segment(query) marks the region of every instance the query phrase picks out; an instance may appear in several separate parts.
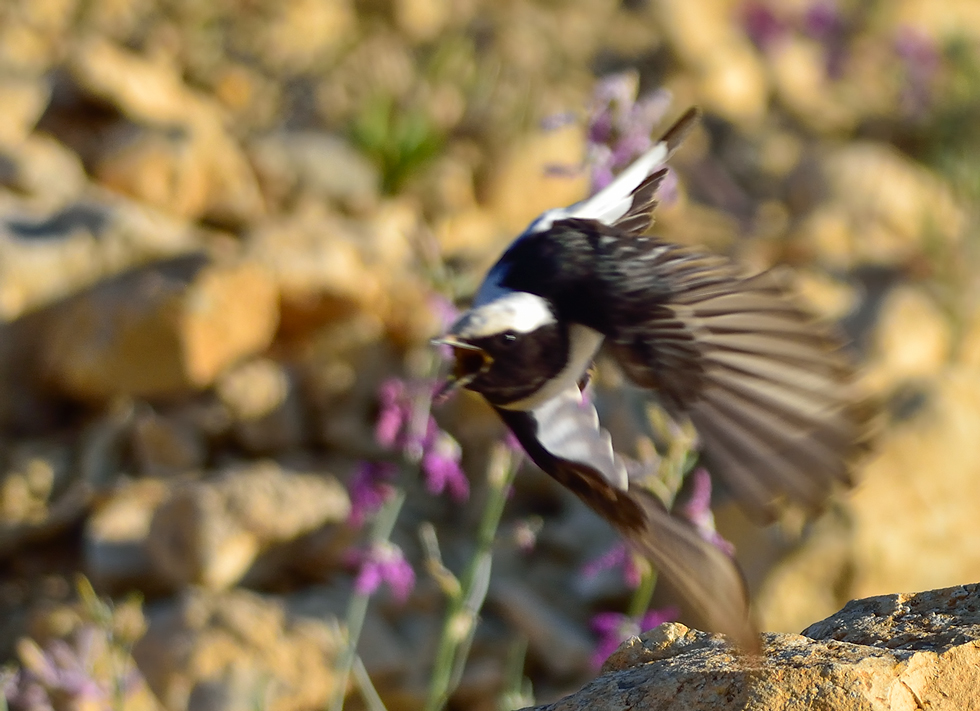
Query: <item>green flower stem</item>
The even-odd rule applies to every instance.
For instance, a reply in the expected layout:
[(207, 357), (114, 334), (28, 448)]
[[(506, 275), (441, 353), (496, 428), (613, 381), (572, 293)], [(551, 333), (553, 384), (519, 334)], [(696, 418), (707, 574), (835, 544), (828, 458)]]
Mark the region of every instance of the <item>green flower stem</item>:
[[(667, 451), (660, 460), (658, 475), (650, 480), (650, 487), (669, 510), (672, 506), (687, 474), (692, 468), (696, 458), (694, 451), (695, 436), (691, 428), (672, 424), (667, 415), (657, 408), (647, 407), (645, 414), (648, 424), (659, 437), (668, 443)], [(640, 583), (632, 594), (627, 612), (630, 617), (639, 620), (649, 609), (658, 580), (658, 571), (650, 565), (646, 559), (639, 558), (634, 561), (642, 571)]]
[(360, 656), (355, 654), (352, 671), (366, 705), (369, 711), (388, 711), (374, 686)]
[(533, 689), (530, 680), (524, 676), (524, 671), (529, 639), (522, 635), (512, 643), (506, 659), (504, 675), (505, 686), (498, 702), (498, 711), (508, 711), (534, 705)]
[[(340, 656), (335, 670), (336, 686), (333, 698), (329, 707), (330, 711), (342, 711), (346, 695), (348, 681), (356, 656), (356, 650), (371, 596), (354, 591), (349, 601), (346, 616), (346, 627), (347, 645)], [(372, 545), (388, 541), (405, 499), (405, 492), (397, 488), (394, 494), (380, 509), (373, 523), (370, 535)]]
[(657, 570), (647, 563), (644, 567), (639, 586), (634, 591), (632, 595), (627, 613), (632, 618), (639, 619), (646, 613), (650, 606), (657, 582), (658, 576)]
[(436, 657), (425, 710), (436, 711), (443, 709), (450, 695), (459, 683), (474, 635), (479, 612), (484, 602), (489, 585), (492, 562), (492, 548), (510, 486), (518, 465), (517, 459), (503, 444), (498, 444), (492, 452), (488, 472), (489, 492), (478, 530), (476, 551), (460, 580), (460, 593), (450, 598)]

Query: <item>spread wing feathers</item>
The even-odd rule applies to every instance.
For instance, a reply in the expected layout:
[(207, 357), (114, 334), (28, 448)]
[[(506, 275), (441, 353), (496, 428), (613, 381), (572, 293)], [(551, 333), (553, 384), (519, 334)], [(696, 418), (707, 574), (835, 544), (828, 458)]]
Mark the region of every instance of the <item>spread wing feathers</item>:
[(661, 184), (668, 173), (668, 168), (662, 168), (649, 176), (632, 192), (632, 202), (627, 212), (620, 218), (614, 222), (612, 226), (630, 234), (639, 235), (646, 231), (653, 224), (653, 213), (657, 205), (656, 194)]
[[(693, 107), (686, 111), (650, 149), (616, 177), (610, 184), (590, 198), (566, 209), (565, 214), (555, 217), (593, 219), (610, 226), (629, 219), (629, 226), (620, 226), (627, 231), (641, 233), (651, 224), (655, 193), (664, 175), (651, 183), (653, 173), (666, 162), (700, 118), (700, 111)], [(635, 197), (640, 193), (644, 194), (641, 200)]]
[[(749, 617), (747, 592), (741, 574), (733, 560), (703, 538), (687, 523), (670, 515), (657, 497), (639, 487), (626, 488), (623, 461), (610, 450), (608, 434), (600, 429), (593, 406), (582, 403), (577, 388), (562, 395), (574, 411), (563, 406), (526, 412), (498, 408), (498, 412), (535, 463), (610, 523), (636, 551), (648, 559), (657, 570), (668, 579), (704, 627), (726, 634), (741, 648), (751, 652), (759, 651), (759, 636)], [(598, 444), (599, 453), (589, 451)], [(576, 433), (574, 438), (564, 433)]]
[(610, 340), (613, 352), (633, 381), (657, 390), (673, 414), (689, 417), (699, 434), (703, 455), (710, 470), (723, 479), (756, 517), (771, 520), (779, 499), (790, 499), (813, 511), (820, 507), (836, 480), (849, 483), (850, 464), (865, 449), (870, 409), (855, 396), (852, 369), (840, 350), (841, 340), (796, 305), (774, 271), (744, 278), (729, 260), (661, 243), (650, 252), (644, 268), (657, 280), (658, 288), (633, 289), (628, 298), (633, 316), (621, 320)]

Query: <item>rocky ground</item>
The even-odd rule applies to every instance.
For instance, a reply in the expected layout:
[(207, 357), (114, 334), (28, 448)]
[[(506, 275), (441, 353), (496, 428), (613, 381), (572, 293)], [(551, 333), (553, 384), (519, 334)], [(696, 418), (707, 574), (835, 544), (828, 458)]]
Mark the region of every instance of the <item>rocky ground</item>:
[[(583, 197), (585, 117), (597, 75), (634, 68), (642, 91), (670, 90), (670, 117), (697, 103), (706, 119), (676, 158), (677, 197), (659, 209), (657, 233), (675, 241), (712, 247), (757, 268), (787, 265), (812, 308), (850, 333), (868, 390), (884, 404), (875, 454), (859, 472), (858, 485), (809, 523), (794, 515), (761, 529), (717, 492), (716, 525), (736, 547), (766, 631), (795, 634), (856, 598), (957, 585), (980, 580), (980, 550), (973, 531), (980, 514), (980, 295), (977, 200), (980, 196), (980, 6), (971, 0), (899, 1), (574, 0), (570, 2), (469, 0), (221, 0), (4, 0), (0, 6), (0, 659), (9, 662), (5, 693), (16, 709), (318, 709), (333, 695), (342, 621), (356, 580), (349, 553), (365, 536), (351, 521), (351, 485), (360, 463), (393, 458), (378, 439), (379, 388), (392, 377), (424, 378), (448, 297), (463, 305), (503, 246), (539, 212)], [(586, 577), (582, 567), (615, 544), (613, 533), (532, 467), (523, 468), (504, 512), (486, 604), (452, 708), (494, 709), (511, 684), (515, 640), (528, 644), (523, 667), (538, 704), (555, 701), (594, 677), (592, 614), (625, 609), (629, 588), (613, 571)], [(463, 397), (434, 410), (440, 426), (459, 442), (470, 497), (432, 496), (416, 475), (401, 475), (408, 497), (392, 537), (417, 569), (417, 583), (404, 603), (383, 591), (372, 602), (358, 649), (388, 710), (421, 707), (446, 603), (437, 578), (425, 571), (419, 525), (434, 523), (447, 567), (459, 571), (469, 557), (486, 492), (487, 458), (501, 428), (477, 400)], [(775, 667), (804, 652), (836, 664), (926, 664), (888, 634), (877, 635), (873, 654), (798, 637), (772, 636)], [(674, 625), (654, 635), (703, 639)], [(631, 432), (609, 407), (614, 436)], [(616, 402), (613, 374), (602, 376), (609, 402)]]
[(536, 711), (614, 710), (634, 708), (775, 711), (861, 709), (872, 711), (899, 711), (919, 709), (967, 710), (979, 708), (976, 690), (980, 680), (978, 661), (978, 590), (975, 584), (909, 595), (887, 595), (852, 601), (838, 613), (805, 629), (801, 634), (767, 633), (762, 658), (736, 654), (717, 638), (673, 622), (632, 640), (606, 661), (600, 677), (576, 693), (552, 705), (538, 707)]

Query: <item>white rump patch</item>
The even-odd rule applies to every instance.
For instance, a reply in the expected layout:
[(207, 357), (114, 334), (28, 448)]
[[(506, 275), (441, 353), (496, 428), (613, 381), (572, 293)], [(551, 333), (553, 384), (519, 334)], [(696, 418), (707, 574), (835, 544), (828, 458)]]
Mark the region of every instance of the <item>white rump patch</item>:
[(525, 292), (504, 292), (495, 299), (469, 310), (451, 327), (450, 332), (462, 338), (479, 338), (510, 330), (519, 333), (529, 333), (545, 325), (556, 322), (556, 319), (544, 298)]

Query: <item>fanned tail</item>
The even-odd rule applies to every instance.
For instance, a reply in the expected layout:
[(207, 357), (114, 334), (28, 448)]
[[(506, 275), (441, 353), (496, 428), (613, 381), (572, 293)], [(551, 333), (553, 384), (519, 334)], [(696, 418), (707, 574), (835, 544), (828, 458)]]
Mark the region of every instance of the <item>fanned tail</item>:
[(723, 633), (743, 651), (754, 654), (760, 652), (760, 636), (750, 616), (748, 593), (741, 573), (734, 561), (718, 548), (706, 540), (689, 524), (671, 515), (656, 496), (642, 489), (633, 489), (627, 494), (631, 501), (642, 513), (641, 523), (637, 525), (620, 520), (609, 519), (612, 524), (636, 551), (651, 562), (655, 569), (666, 578), (695, 616), (699, 627)]

